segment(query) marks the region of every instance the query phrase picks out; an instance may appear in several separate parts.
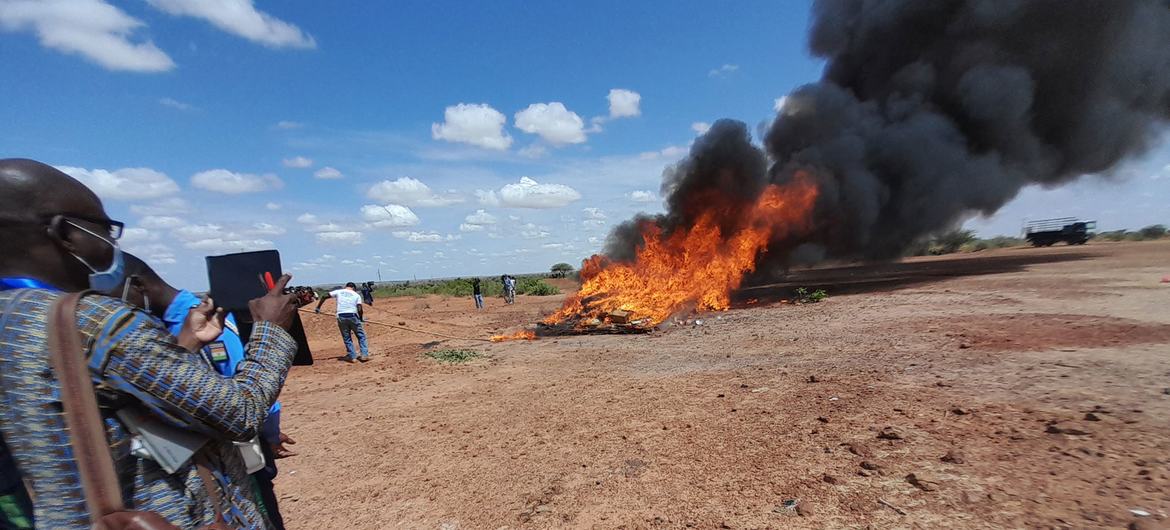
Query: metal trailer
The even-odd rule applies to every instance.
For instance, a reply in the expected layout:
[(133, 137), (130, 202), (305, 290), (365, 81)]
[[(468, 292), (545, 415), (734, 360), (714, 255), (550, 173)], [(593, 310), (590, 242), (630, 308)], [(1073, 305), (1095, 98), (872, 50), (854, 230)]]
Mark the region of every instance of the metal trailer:
[(1064, 242), (1069, 245), (1080, 245), (1086, 243), (1092, 236), (1091, 230), (1096, 229), (1096, 221), (1089, 220), (1081, 221), (1074, 217), (1046, 219), (1025, 222), (1024, 227), (1025, 239), (1035, 247), (1050, 246), (1058, 242)]

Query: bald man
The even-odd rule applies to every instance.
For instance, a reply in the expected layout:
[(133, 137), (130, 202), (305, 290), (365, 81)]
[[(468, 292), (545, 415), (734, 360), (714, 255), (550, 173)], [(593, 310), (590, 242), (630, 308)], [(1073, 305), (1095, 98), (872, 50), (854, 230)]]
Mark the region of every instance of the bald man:
[[(281, 293), (289, 278), (286, 274), (272, 291), (250, 304), (255, 325), (242, 363), (233, 378), (222, 377), (192, 354), (222, 333), (222, 319), (208, 300), (193, 309), (177, 337), (171, 335), (158, 321), (117, 299), (94, 294), (83, 296), (76, 310), (76, 323), (92, 379), (102, 390), (96, 394), (106, 428), (106, 436), (127, 509), (154, 512), (183, 529), (212, 524), (222, 511), (223, 522), (233, 527), (262, 528), (268, 524), (255, 502), (239, 453), (230, 442), (249, 440), (259, 432), (269, 407), (274, 403), (298, 346), (285, 330), (291, 325), (296, 306), (292, 297)], [(48, 312), (63, 293), (87, 290), (106, 292), (124, 279), (123, 257), (116, 243), (123, 225), (109, 218), (97, 197), (81, 183), (50, 166), (30, 160), (0, 159), (0, 440), (31, 489), (37, 528), (90, 528), (100, 514), (89, 514), (63, 415), (58, 382), (49, 364)], [(195, 434), (204, 439), (195, 457), (178, 463), (173, 474), (163, 469), (164, 456), (133, 448), (127, 417)], [(194, 464), (195, 459), (207, 461), (222, 503), (213, 507)]]

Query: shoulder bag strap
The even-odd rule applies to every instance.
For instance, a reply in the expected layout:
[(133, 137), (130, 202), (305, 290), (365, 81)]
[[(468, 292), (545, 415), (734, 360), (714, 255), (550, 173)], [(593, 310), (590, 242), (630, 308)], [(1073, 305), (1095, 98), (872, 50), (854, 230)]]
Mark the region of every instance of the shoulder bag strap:
[(76, 310), (80, 299), (86, 292), (65, 294), (55, 302), (50, 312), (49, 335), (48, 340), (51, 356), (51, 363), (60, 387), (60, 394), (75, 460), (79, 469), (84, 493), (92, 522), (97, 524), (102, 516), (124, 509), (124, 504), (100, 413), (76, 323)]

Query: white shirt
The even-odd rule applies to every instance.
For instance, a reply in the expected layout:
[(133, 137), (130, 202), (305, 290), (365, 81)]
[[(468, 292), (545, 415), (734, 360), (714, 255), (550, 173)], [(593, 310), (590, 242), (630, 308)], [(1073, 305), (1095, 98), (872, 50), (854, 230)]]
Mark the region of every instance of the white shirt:
[(362, 302), (361, 295), (356, 292), (344, 288), (330, 292), (330, 296), (336, 300), (337, 306), (336, 311), (338, 315), (349, 313), (356, 314), (358, 305)]

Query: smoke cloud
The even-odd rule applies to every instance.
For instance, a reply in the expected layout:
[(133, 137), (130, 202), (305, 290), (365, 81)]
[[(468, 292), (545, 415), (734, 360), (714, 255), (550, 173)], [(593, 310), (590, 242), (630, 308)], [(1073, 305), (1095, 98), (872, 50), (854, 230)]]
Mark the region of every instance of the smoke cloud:
[(753, 144), (746, 124), (722, 119), (694, 143), (688, 157), (664, 173), (665, 215), (638, 217), (615, 228), (605, 250), (612, 259), (630, 259), (641, 240), (640, 225), (656, 222), (666, 232), (688, 227), (705, 205), (703, 195), (717, 189), (735, 202), (750, 203), (768, 183), (787, 183), (798, 169), (812, 175), (821, 187), (811, 235), (773, 242), (765, 258), (773, 264), (826, 258), (881, 259), (899, 256), (909, 244), (978, 214), (991, 215), (1029, 184), (1056, 186), (1086, 175), (1101, 175), (1152, 146), (1170, 118), (1170, 2), (1163, 0), (819, 0), (814, 7), (809, 37), (811, 53), (826, 60), (823, 79), (790, 93), (764, 137), (763, 150)]

